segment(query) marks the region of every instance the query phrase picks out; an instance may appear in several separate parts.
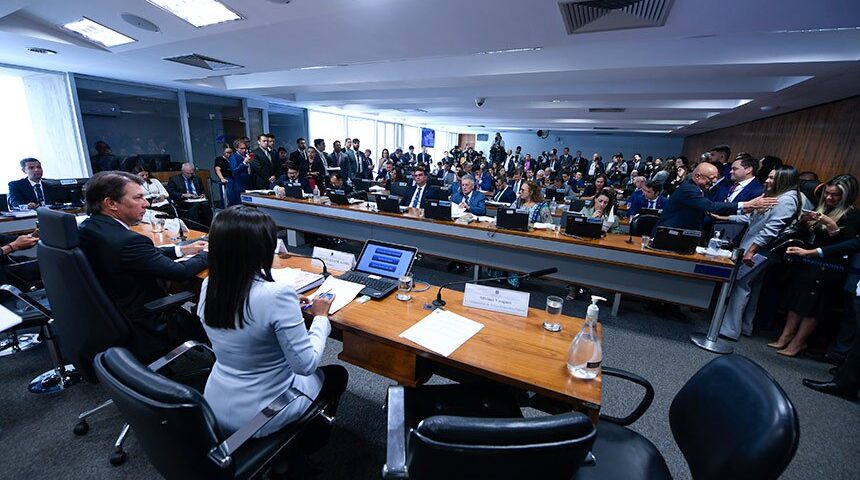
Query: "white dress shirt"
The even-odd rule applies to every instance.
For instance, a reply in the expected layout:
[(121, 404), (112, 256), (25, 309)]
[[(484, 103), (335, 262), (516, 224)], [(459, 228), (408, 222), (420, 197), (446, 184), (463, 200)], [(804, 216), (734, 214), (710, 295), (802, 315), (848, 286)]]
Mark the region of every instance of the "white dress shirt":
[(750, 178), (742, 181), (738, 183), (733, 192), (727, 197), (726, 202), (732, 203), (737, 196), (755, 177)]

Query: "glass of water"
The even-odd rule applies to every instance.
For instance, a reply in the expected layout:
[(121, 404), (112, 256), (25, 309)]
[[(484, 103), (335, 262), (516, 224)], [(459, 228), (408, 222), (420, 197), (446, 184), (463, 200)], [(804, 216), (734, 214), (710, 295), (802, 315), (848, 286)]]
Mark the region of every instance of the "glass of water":
[(163, 232), (164, 228), (165, 222), (164, 218), (154, 217), (151, 222), (151, 229), (153, 233), (159, 233)]
[(644, 235), (641, 237), (642, 243), (642, 248), (645, 249), (649, 247), (651, 238), (649, 237), (651, 236)]
[(543, 324), (544, 328), (549, 331), (556, 332), (560, 331), (562, 328), (560, 321), (561, 314), (563, 307), (564, 299), (557, 296), (548, 296), (546, 300), (546, 310), (548, 318)]
[(404, 275), (399, 278), (398, 287), (398, 291), (396, 295), (396, 299), (402, 301), (408, 301), (412, 298), (410, 293), (413, 288), (413, 279), (411, 275)]

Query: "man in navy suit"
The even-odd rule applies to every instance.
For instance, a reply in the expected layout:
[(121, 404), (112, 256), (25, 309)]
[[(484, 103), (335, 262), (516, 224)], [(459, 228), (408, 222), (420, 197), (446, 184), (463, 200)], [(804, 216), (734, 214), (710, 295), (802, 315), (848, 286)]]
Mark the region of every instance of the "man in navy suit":
[(689, 179), (684, 181), (670, 197), (655, 227), (663, 226), (694, 230), (702, 230), (706, 213), (714, 213), (720, 215), (738, 214), (756, 209), (769, 207), (776, 204), (776, 197), (758, 197), (750, 201), (737, 203), (715, 202), (707, 197), (705, 193), (721, 176), (717, 167), (709, 163), (701, 163), (693, 172)]
[(659, 182), (653, 181), (646, 183), (638, 192), (642, 192), (639, 195), (635, 194), (631, 196), (628, 213), (630, 217), (636, 216), (644, 208), (656, 209), (658, 210), (663, 209), (666, 199), (660, 193), (663, 185)]
[(300, 174), (299, 166), (288, 161), (286, 168), (287, 172), (279, 177), (271, 186), (271, 188), (279, 187), (283, 188), (289, 186), (297, 186), (301, 187), (303, 192), (308, 193), (312, 193), (312, 189), (309, 181), (307, 177), (301, 177)]
[(469, 174), (462, 177), (460, 183), (460, 190), (451, 196), (451, 201), (460, 204), (461, 208), (475, 215), (486, 215), (486, 198), (484, 194), (476, 190), (475, 183), (475, 178)]
[(409, 187), (403, 196), (400, 201), (400, 205), (415, 208), (422, 208), (427, 200), (432, 199), (438, 199), (438, 191), (431, 188), (428, 183), (428, 177), (425, 167), (419, 166), (413, 169), (412, 175), (415, 184)]
[(20, 161), (21, 169), (28, 177), (8, 183), (8, 202), (10, 209), (14, 209), (25, 207), (32, 209), (36, 208), (41, 205), (49, 205), (53, 203), (55, 195), (50, 186), (43, 182), (43, 170), (40, 161), (34, 158), (25, 158)]
[(515, 201), (517, 197), (517, 194), (507, 183), (506, 179), (502, 174), (495, 179), (496, 187), (496, 191), (492, 198), (493, 201), (506, 204), (509, 204)]
[(275, 178), (277, 178), (280, 167), (277, 154), (273, 151), (274, 139), (273, 134), (259, 134), (257, 139), (259, 147), (252, 152), (253, 156), (251, 163), (251, 172), (254, 177), (254, 184), (256, 189), (264, 189), (268, 187)]
[(212, 216), (212, 211), (208, 201), (204, 202), (196, 201), (206, 198), (205, 192), (202, 180), (194, 174), (194, 166), (190, 163), (183, 163), (181, 174), (170, 177), (166, 188), (171, 200), (177, 204), (177, 210), (181, 218), (189, 220), (198, 228), (205, 225), (207, 227), (211, 224)]
[(746, 157), (736, 160), (732, 164), (730, 177), (732, 182), (721, 182), (714, 196), (714, 201), (733, 202), (748, 201), (761, 195), (764, 191), (764, 187), (760, 181), (755, 177), (759, 167), (759, 161), (752, 157)]

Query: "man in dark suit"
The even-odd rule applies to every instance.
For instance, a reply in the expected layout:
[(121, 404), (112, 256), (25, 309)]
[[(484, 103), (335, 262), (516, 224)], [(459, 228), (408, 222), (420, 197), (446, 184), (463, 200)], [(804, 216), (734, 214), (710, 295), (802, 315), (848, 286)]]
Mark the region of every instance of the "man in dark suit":
[(602, 158), (598, 153), (594, 153), (592, 160), (586, 168), (585, 172), (585, 176), (588, 180), (592, 180), (598, 176), (604, 175), (605, 171), (605, 167), (603, 163)]
[(573, 164), (573, 157), (570, 153), (569, 147), (564, 147), (562, 155), (558, 159), (559, 161), (560, 169), (564, 170), (571, 169)]
[(299, 174), (303, 177), (307, 176), (311, 166), (309, 163), (307, 149), (306, 140), (303, 138), (298, 138), (296, 142), (297, 150), (292, 152), (289, 156), (289, 162), (295, 165), (299, 168)]
[(427, 166), (431, 165), (432, 160), (432, 156), (428, 153), (427, 152), (427, 147), (423, 147), (422, 149), (422, 153), (419, 153), (417, 157), (417, 161), (421, 164)]
[(408, 148), (408, 152), (404, 154), (400, 157), (400, 162), (410, 165), (415, 163), (417, 158), (416, 154), (414, 152), (414, 146), (410, 145)]
[(355, 138), (351, 140), (353, 148), (347, 151), (349, 158), (347, 164), (348, 168), (343, 170), (342, 172), (347, 179), (351, 179), (354, 185), (356, 180), (370, 178), (370, 173), (367, 167), (366, 157), (360, 148), (360, 140)]
[(251, 173), (254, 177), (254, 189), (267, 189), (272, 182), (277, 178), (280, 167), (278, 164), (277, 156), (272, 147), (274, 143), (274, 136), (267, 134), (260, 134), (258, 137), (258, 148), (252, 152), (253, 156), (251, 163)]
[(182, 166), (182, 174), (171, 176), (166, 187), (171, 200), (177, 205), (177, 210), (181, 218), (192, 221), (194, 227), (200, 228), (204, 225), (207, 229), (212, 219), (212, 212), (208, 201), (200, 201), (206, 199), (205, 191), (202, 180), (194, 174), (194, 165), (185, 162)]
[(33, 158), (25, 158), (20, 161), (21, 170), (26, 174), (26, 178), (13, 181), (8, 183), (8, 204), (11, 209), (15, 209), (23, 207), (34, 209), (41, 205), (51, 205), (57, 196), (54, 190), (55, 186), (42, 178), (43, 172), (40, 160)]
[(329, 176), (329, 189), (337, 191), (337, 190), (342, 191), (344, 195), (351, 195), (354, 191), (353, 187), (346, 184), (341, 174), (337, 172), (332, 172)]
[(737, 203), (715, 202), (707, 197), (705, 193), (720, 177), (718, 168), (709, 163), (700, 163), (687, 180), (684, 181), (671, 196), (665, 206), (655, 228), (662, 226), (694, 230), (702, 230), (706, 213), (714, 213), (720, 215), (738, 214), (760, 208), (770, 207), (777, 203), (777, 199), (769, 197), (758, 197), (750, 201)]
[(341, 173), (343, 173), (344, 164), (348, 163), (348, 156), (346, 152), (341, 148), (341, 142), (337, 140), (333, 142), (333, 152), (329, 155), (330, 167), (336, 167), (341, 168)]
[(432, 199), (438, 199), (438, 190), (430, 188), (428, 181), (428, 177), (425, 167), (419, 166), (413, 170), (412, 175), (415, 184), (409, 187), (403, 196), (400, 201), (400, 205), (415, 208), (423, 208), (427, 200)]
[(634, 153), (633, 157), (632, 170), (636, 170), (639, 174), (643, 176), (648, 177), (650, 172), (649, 166), (639, 153)]
[(630, 198), (628, 213), (631, 218), (639, 214), (643, 208), (662, 210), (666, 202), (666, 198), (660, 195), (663, 186), (658, 182), (648, 182), (638, 191), (640, 194), (635, 193)]
[(750, 200), (759, 196), (764, 192), (764, 187), (760, 181), (755, 177), (759, 167), (759, 161), (755, 158), (750, 156), (739, 159), (733, 162), (731, 167), (730, 182), (721, 182), (714, 195), (714, 201), (721, 202), (737, 202)]
[(286, 168), (287, 172), (279, 177), (272, 185), (272, 188), (277, 191), (276, 187), (284, 188), (288, 186), (297, 186), (301, 187), (304, 193), (312, 193), (312, 188), (307, 177), (300, 175), (299, 167), (291, 162), (288, 162)]
[(495, 179), (496, 186), (496, 190), (491, 199), (495, 202), (509, 204), (515, 201), (517, 197), (517, 192), (507, 184), (507, 180), (504, 176), (500, 176)]
[[(181, 282), (191, 280), (208, 265), (206, 242), (196, 242), (190, 245), (156, 248), (149, 237), (131, 231), (129, 227), (140, 222), (148, 206), (140, 177), (124, 172), (100, 172), (93, 176), (86, 185), (86, 210), (91, 216), (79, 226), (80, 246), (107, 295), (130, 322), (132, 349), (142, 362), (147, 363), (187, 340), (207, 341), (198, 318), (181, 308), (156, 314), (147, 312), (144, 307), (146, 303), (164, 297), (167, 293), (162, 283), (164, 280)], [(173, 261), (185, 255), (195, 255), (184, 262)]]
[(572, 163), (572, 172), (581, 172), (584, 176), (588, 169), (588, 160), (583, 157), (581, 151), (577, 150)]

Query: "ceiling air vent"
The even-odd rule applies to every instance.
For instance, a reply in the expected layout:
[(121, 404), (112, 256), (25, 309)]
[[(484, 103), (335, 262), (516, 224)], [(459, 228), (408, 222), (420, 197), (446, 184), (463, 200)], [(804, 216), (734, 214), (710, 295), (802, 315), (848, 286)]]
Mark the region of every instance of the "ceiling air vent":
[(624, 113), (626, 110), (626, 108), (589, 108), (588, 111), (590, 113)]
[(561, 14), (568, 34), (575, 34), (592, 32), (663, 26), (666, 21), (673, 0), (574, 0), (559, 3)]
[(243, 68), (243, 66), (219, 60), (195, 53), (195, 54), (184, 55), (173, 57), (163, 58), (165, 60), (214, 71), (228, 70), (231, 69)]

